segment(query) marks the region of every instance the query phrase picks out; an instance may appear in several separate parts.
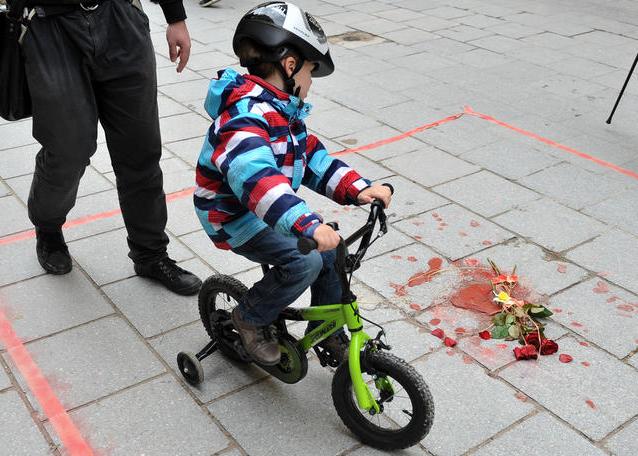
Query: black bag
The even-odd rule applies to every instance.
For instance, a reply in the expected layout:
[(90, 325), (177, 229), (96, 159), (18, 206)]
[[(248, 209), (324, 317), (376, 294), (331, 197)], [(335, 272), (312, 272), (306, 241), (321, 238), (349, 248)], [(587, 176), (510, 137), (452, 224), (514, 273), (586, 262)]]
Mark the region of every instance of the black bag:
[(10, 121), (18, 120), (30, 117), (32, 113), (31, 99), (27, 82), (23, 58), (19, 41), (23, 28), (23, 22), (22, 18), (25, 0), (13, 0), (10, 10), (0, 13), (0, 117)]

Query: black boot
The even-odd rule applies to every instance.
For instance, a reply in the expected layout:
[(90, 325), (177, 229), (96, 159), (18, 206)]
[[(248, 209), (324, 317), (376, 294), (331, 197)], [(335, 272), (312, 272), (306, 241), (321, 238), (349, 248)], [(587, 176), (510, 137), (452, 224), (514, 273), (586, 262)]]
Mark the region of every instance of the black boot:
[(66, 274), (70, 272), (72, 268), (72, 263), (70, 255), (61, 230), (57, 231), (43, 231), (35, 227), (37, 241), (36, 246), (37, 257), (40, 264), (48, 273), (59, 275)]
[(192, 295), (198, 293), (202, 283), (198, 277), (191, 273), (177, 266), (175, 261), (167, 257), (154, 262), (133, 265), (135, 272), (139, 275), (157, 280), (170, 290), (181, 295)]

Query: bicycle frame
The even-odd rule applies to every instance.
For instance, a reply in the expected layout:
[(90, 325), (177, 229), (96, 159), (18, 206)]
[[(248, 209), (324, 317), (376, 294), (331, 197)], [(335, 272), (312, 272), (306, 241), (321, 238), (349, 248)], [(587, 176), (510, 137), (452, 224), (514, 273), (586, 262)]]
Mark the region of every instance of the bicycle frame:
[(363, 378), (360, 361), (360, 354), (366, 343), (371, 337), (363, 331), (361, 321), (358, 315), (358, 305), (356, 301), (350, 304), (335, 304), (299, 309), (303, 320), (312, 321), (324, 321), (321, 325), (308, 333), (299, 342), (300, 347), (307, 351), (346, 325), (351, 335), (348, 360), (350, 373), (357, 402), (361, 408), (368, 411), (374, 408), (376, 414), (380, 411), (379, 405), (373, 396)]

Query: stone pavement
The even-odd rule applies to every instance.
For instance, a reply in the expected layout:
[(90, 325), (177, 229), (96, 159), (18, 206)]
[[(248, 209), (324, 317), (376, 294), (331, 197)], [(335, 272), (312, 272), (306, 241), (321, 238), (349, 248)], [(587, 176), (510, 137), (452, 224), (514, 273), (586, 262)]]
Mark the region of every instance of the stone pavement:
[[(610, 127), (604, 123), (638, 49), (638, 4), (630, 0), (443, 0), (297, 0), (320, 19), (331, 40), (337, 70), (333, 76), (314, 81), (311, 99), (316, 108), (308, 123), (332, 151), (367, 145), (464, 111), (461, 117), (395, 142), (342, 156), (368, 177), (396, 185), (390, 233), (375, 245), (356, 277), (356, 289), (367, 316), (386, 325), (393, 347), (423, 374), (436, 402), (435, 425), (421, 444), (398, 455), (638, 455), (638, 215), (635, 210), (638, 197), (638, 81), (633, 78)], [(114, 178), (102, 132), (69, 220), (89, 217), (66, 230), (75, 270), (63, 278), (44, 275), (36, 260), (25, 205), (38, 146), (32, 138), (30, 122), (0, 123), (0, 307), (82, 436), (98, 455), (381, 455), (357, 442), (336, 416), (330, 396), (331, 374), (312, 359), (308, 375), (299, 385), (286, 386), (255, 367), (236, 365), (216, 354), (203, 362), (207, 380), (198, 389), (187, 386), (176, 371), (175, 355), (180, 350), (196, 351), (208, 341), (197, 314), (196, 298), (181, 298), (135, 276), (127, 256), (122, 216), (92, 217), (118, 208)], [(208, 82), (218, 69), (237, 64), (230, 42), (236, 21), (255, 1), (224, 0), (209, 10), (198, 7), (195, 0), (185, 0), (194, 49), (187, 69), (179, 76), (168, 59), (161, 10), (146, 2), (156, 49), (166, 194), (172, 194), (168, 206), (171, 256), (204, 277), (219, 271), (251, 283), (260, 276), (254, 264), (212, 248), (193, 214), (189, 192), (194, 182), (193, 168), (209, 121), (202, 107)], [(535, 361), (515, 362), (511, 342), (483, 341), (475, 334), (487, 326), (487, 317), (449, 305), (459, 286), (458, 267), (484, 264), (489, 257), (508, 270), (515, 266), (526, 288), (555, 311), (547, 332), (574, 361), (563, 365), (555, 354)], [(62, 447), (44, 406), (37, 401), (4, 346), (0, 343), (0, 455), (81, 454)], [(350, 233), (366, 218), (363, 208), (341, 208), (303, 191), (312, 206)], [(399, 288), (437, 256), (443, 260), (445, 271), (423, 285)], [(450, 350), (429, 332), (438, 326), (460, 342)]]

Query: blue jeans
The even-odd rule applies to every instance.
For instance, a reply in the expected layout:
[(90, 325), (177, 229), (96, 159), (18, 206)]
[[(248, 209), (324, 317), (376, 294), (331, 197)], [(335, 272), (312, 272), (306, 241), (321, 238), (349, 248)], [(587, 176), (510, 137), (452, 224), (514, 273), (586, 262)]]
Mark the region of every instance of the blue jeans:
[(309, 286), (311, 289), (311, 306), (341, 303), (341, 285), (334, 265), (336, 257), (336, 250), (320, 253), (315, 250), (305, 256), (297, 250), (297, 238), (283, 235), (270, 228), (266, 228), (244, 244), (232, 251), (254, 262), (272, 265), (270, 269), (248, 292), (246, 298), (239, 303), (239, 311), (243, 320), (254, 325), (265, 326), (276, 320), (280, 312), (294, 302)]

